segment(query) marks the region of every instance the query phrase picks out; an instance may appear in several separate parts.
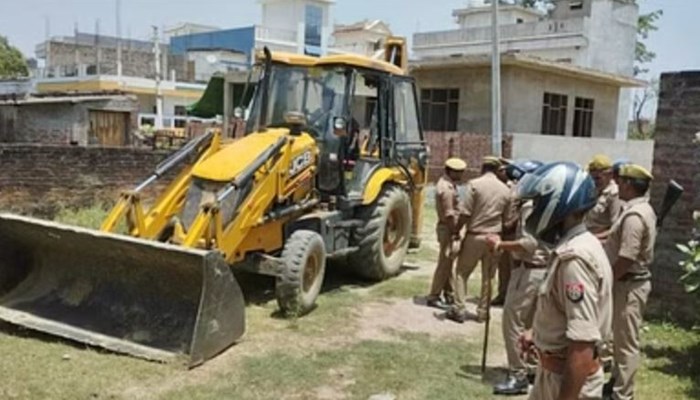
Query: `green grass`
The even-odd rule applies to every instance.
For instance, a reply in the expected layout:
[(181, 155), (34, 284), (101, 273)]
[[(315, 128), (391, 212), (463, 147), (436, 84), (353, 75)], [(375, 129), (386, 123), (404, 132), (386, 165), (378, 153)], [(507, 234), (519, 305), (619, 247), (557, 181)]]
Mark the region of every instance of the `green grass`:
[(342, 392), (350, 399), (366, 399), (373, 394), (391, 393), (402, 399), (490, 399), (490, 387), (475, 384), (473, 376), (464, 372), (476, 370), (478, 347), (463, 340), (448, 340), (437, 342), (420, 335), (405, 335), (401, 341), (391, 342), (363, 341), (350, 346), (327, 350), (315, 351), (300, 355), (291, 355), (286, 352), (276, 352), (246, 359), (241, 370), (233, 371), (224, 376), (216, 383), (204, 383), (187, 388), (179, 392), (165, 394), (162, 399), (212, 399), (229, 398), (234, 394), (236, 399), (273, 399), (292, 398), (299, 399), (316, 398), (322, 390)]
[(655, 321), (648, 324), (648, 329), (642, 333), (644, 363), (636, 378), (636, 388), (639, 399), (695, 399), (700, 398), (700, 330), (679, 327), (669, 323)]
[(430, 283), (430, 277), (417, 277), (392, 279), (375, 285), (370, 289), (369, 294), (372, 299), (378, 300), (390, 298), (395, 299), (404, 299), (411, 298), (418, 295), (422, 295), (428, 292)]
[(158, 364), (72, 346), (52, 338), (39, 338), (35, 336), (23, 337), (26, 332), (18, 332), (2, 325), (2, 335), (0, 339), (0, 352), (4, 360), (0, 364), (0, 399), (43, 399), (62, 400), (107, 398), (132, 382), (144, 379), (168, 376), (174, 371), (174, 367)]
[(64, 208), (58, 211), (54, 219), (57, 222), (65, 224), (79, 226), (92, 229), (98, 229), (109, 213), (109, 209), (103, 205), (95, 205), (89, 208), (78, 209)]
[[(404, 276), (373, 285), (367, 285), (352, 278), (329, 274), (323, 293), (318, 299), (318, 307), (309, 314), (297, 319), (283, 319), (276, 315), (277, 305), (271, 292), (272, 282), (259, 277), (240, 281), (247, 293), (258, 291), (256, 299), (246, 307), (248, 330), (246, 341), (218, 359), (193, 372), (186, 372), (173, 365), (156, 364), (72, 345), (44, 335), (34, 334), (0, 325), (0, 349), (4, 362), (0, 363), (0, 399), (132, 399), (135, 393), (149, 398), (176, 399), (294, 399), (341, 398), (366, 400), (372, 394), (391, 393), (399, 399), (491, 399), (491, 383), (481, 381), (478, 367), (481, 337), (475, 337), (437, 339), (422, 335), (394, 331), (395, 341), (360, 340), (356, 336), (360, 305), (372, 302), (386, 302), (426, 294), (431, 277), (427, 275)], [(700, 331), (652, 320), (643, 334), (644, 362), (637, 377), (637, 399), (685, 399), (700, 398)], [(62, 210), (56, 218), (62, 222), (94, 228), (98, 227), (108, 212), (102, 206), (76, 211)], [(410, 257), (411, 262), (434, 263), (438, 253), (428, 245)], [(431, 235), (435, 224), (433, 209), (428, 207), (425, 214), (424, 232)], [(469, 297), (478, 295), (480, 279), (476, 270), (469, 283)], [(492, 332), (492, 349), (497, 352), (502, 343), (495, 328)], [(499, 373), (491, 371), (488, 378), (500, 377)]]

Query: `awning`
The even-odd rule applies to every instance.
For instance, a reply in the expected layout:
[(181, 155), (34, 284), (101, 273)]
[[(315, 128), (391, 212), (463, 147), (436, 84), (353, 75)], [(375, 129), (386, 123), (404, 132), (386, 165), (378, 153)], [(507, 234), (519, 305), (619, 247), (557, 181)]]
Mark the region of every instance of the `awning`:
[(201, 118), (213, 118), (219, 115), (223, 115), (224, 85), (224, 78), (219, 76), (213, 76), (210, 80), (201, 98), (196, 102), (187, 107), (188, 116), (189, 115)]
[[(189, 115), (201, 118), (213, 118), (219, 115), (224, 115), (224, 76), (213, 76), (210, 80), (201, 98), (195, 103), (190, 105), (187, 109)], [(235, 108), (241, 104), (247, 105), (252, 97), (256, 84), (252, 82), (248, 85), (245, 102), (241, 103), (241, 99), (246, 88), (246, 83), (233, 83), (233, 104)]]

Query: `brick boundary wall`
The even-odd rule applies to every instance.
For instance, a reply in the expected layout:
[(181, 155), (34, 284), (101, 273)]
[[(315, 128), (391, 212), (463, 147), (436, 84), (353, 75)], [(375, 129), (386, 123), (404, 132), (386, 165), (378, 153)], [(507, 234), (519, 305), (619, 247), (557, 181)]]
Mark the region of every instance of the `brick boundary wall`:
[(700, 210), (700, 145), (694, 142), (695, 134), (700, 131), (700, 71), (661, 74), (660, 89), (656, 126), (653, 174), (655, 178), (651, 193), (652, 203), (655, 207), (659, 207), (663, 199), (668, 181), (673, 178), (684, 187), (685, 193), (667, 217), (657, 239), (655, 261), (652, 268), (653, 276), (653, 287), (652, 294), (653, 310), (681, 318), (691, 316), (690, 312), (694, 311), (692, 302), (678, 281), (682, 271), (678, 264), (682, 256), (676, 248), (676, 243), (684, 243), (690, 240), (693, 228), (692, 214), (694, 210)]
[[(451, 157), (458, 157), (463, 159), (468, 163), (467, 180), (479, 175), (480, 171), (482, 158), (492, 154), (491, 136), (487, 134), (470, 133), (460, 132), (426, 132), (425, 137), (431, 151), (429, 167), (429, 181), (434, 183), (442, 174), (444, 170), (444, 161)], [(502, 146), (503, 157), (510, 158), (512, 154), (512, 137), (509, 135), (504, 135)]]
[[(83, 207), (102, 202), (112, 204), (122, 190), (133, 188), (138, 183), (149, 176), (155, 166), (167, 156), (168, 152), (124, 147), (92, 147), (28, 144), (0, 144), (0, 210), (29, 214), (50, 218), (62, 207)], [(452, 156), (464, 158), (469, 164), (468, 178), (478, 175), (482, 157), (491, 154), (490, 135), (454, 132), (427, 132), (426, 137), (431, 150), (429, 173), (431, 182), (435, 182), (442, 173), (444, 160)], [(511, 137), (504, 139), (504, 154), (507, 158), (511, 153)], [(148, 198), (160, 187), (156, 185), (144, 194)]]
[[(101, 202), (112, 204), (122, 190), (131, 188), (150, 175), (154, 168), (169, 153), (134, 148), (114, 147), (92, 147), (13, 144), (1, 144), (0, 149), (0, 209), (13, 212), (29, 214), (51, 218), (58, 209), (64, 207), (82, 207)], [(156, 191), (152, 190), (144, 193), (146, 199)], [(158, 186), (152, 188), (157, 190)]]

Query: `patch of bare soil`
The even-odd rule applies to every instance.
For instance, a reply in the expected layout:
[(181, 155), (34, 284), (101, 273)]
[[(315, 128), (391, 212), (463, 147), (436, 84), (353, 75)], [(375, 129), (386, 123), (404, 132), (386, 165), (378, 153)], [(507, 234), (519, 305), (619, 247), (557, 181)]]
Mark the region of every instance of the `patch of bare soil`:
[(352, 369), (345, 367), (344, 368), (330, 369), (328, 373), (334, 383), (333, 385), (326, 385), (318, 387), (314, 391), (314, 398), (318, 400), (343, 400), (347, 399), (347, 395), (345, 392), (346, 388), (353, 385), (356, 381), (352, 377)]
[(412, 300), (399, 300), (394, 302), (384, 303), (371, 303), (364, 305), (360, 308), (359, 327), (356, 338), (360, 340), (371, 340), (388, 341), (399, 340), (399, 335), (403, 333), (426, 334), (432, 338), (439, 339), (451, 336), (464, 337), (478, 337), (478, 333), (483, 330), (483, 325), (470, 321), (460, 324), (444, 319), (443, 313), (439, 310), (416, 303)]

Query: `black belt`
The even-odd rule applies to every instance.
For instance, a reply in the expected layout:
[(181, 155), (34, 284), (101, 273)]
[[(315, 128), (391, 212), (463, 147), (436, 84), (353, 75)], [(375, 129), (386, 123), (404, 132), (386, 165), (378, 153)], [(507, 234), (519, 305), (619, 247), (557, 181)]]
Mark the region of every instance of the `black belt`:
[(546, 266), (548, 265), (544, 264), (543, 265), (526, 262), (523, 261), (521, 264), (525, 269), (544, 269), (548, 267)]
[(628, 282), (647, 281), (651, 279), (651, 273), (647, 272), (628, 272), (619, 279), (619, 281), (626, 282)]

